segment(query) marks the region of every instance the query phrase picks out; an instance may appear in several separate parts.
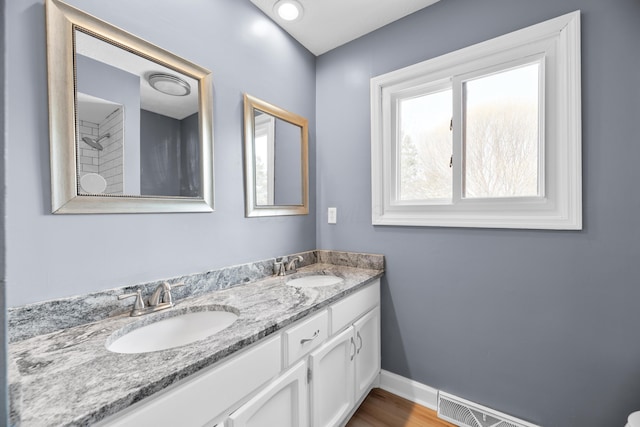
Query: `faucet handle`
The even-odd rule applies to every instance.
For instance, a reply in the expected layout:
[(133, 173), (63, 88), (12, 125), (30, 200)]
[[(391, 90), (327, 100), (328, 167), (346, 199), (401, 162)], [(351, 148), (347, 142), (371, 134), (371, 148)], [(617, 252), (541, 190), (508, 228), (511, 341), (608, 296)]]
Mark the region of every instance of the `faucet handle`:
[(141, 310), (145, 308), (145, 306), (140, 289), (139, 289), (134, 293), (124, 294), (117, 296), (118, 300), (126, 299), (127, 298), (134, 297), (136, 298), (134, 303), (133, 310), (133, 311), (137, 310)]
[(184, 282), (181, 282), (173, 284), (166, 283), (168, 284), (170, 289), (176, 288), (179, 287), (185, 286), (185, 284)]

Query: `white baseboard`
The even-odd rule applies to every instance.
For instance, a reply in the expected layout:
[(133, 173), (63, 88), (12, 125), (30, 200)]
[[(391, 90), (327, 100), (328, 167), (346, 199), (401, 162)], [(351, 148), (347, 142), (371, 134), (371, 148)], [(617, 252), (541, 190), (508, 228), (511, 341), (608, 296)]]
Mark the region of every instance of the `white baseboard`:
[(437, 410), (437, 402), (438, 390), (423, 384), (384, 370), (380, 372), (380, 388), (418, 404), (429, 408), (433, 410)]

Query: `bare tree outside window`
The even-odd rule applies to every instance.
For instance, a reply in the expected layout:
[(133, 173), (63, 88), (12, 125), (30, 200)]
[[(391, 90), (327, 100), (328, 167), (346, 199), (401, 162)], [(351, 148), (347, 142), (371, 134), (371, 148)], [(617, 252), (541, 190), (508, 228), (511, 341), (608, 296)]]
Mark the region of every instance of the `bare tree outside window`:
[[(521, 67), (465, 82), (464, 153), (464, 198), (530, 197), (539, 195), (538, 175), (539, 155), (538, 128), (538, 83), (539, 63)], [(452, 134), (450, 126), (452, 112), (451, 89), (418, 97), (401, 100), (399, 111), (399, 172), (398, 199), (402, 201), (435, 201), (452, 200)]]
[(539, 64), (535, 63), (522, 67), (470, 81), (465, 83), (466, 107), (464, 145), (465, 159), (465, 172), (464, 197), (470, 198), (491, 197), (530, 197), (539, 195), (538, 180), (539, 149), (538, 128), (538, 82)]
[(449, 166), (452, 148), (452, 140), (448, 121), (443, 121), (440, 127), (424, 131), (414, 135), (404, 134), (402, 138), (400, 167), (401, 171), (401, 185), (400, 200), (413, 200), (411, 201), (442, 199), (450, 200), (452, 196), (452, 170)]
[(407, 99), (401, 101), (399, 114), (400, 122), (400, 138), (398, 199), (404, 201), (452, 200), (452, 170), (449, 165), (452, 149), (452, 140), (449, 126), (452, 107), (452, 91), (447, 90)]
[(269, 195), (268, 166), (268, 138), (266, 134), (264, 135), (257, 135), (254, 142), (255, 148), (255, 179), (256, 205), (260, 206), (269, 205)]

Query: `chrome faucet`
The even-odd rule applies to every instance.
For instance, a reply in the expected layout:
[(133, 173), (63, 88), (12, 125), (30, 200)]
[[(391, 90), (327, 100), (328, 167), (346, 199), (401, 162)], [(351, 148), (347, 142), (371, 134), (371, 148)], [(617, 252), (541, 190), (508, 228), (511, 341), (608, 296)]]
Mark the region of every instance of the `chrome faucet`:
[(148, 301), (148, 305), (152, 307), (157, 306), (160, 304), (165, 303), (173, 304), (171, 292), (172, 287), (166, 282), (161, 283), (163, 284), (158, 285), (152, 294)]
[(287, 257), (281, 257), (276, 259), (274, 263), (274, 274), (277, 276), (285, 276), (286, 274), (286, 267)]
[(174, 288), (184, 286), (184, 283), (179, 283), (172, 285), (164, 281), (162, 284), (158, 285), (145, 305), (140, 289), (134, 293), (119, 295), (118, 298), (120, 300), (131, 297), (135, 297), (135, 301), (130, 316), (138, 316), (170, 308), (174, 306), (171, 291)]
[(296, 273), (297, 269), (297, 263), (303, 261), (303, 256), (295, 256), (289, 260), (285, 257), (276, 258), (274, 265), (274, 274), (277, 276), (285, 276), (288, 274)]
[(286, 266), (285, 271), (289, 273), (293, 273), (297, 271), (297, 262), (302, 262), (304, 257), (300, 256), (295, 256), (297, 257), (292, 258)]

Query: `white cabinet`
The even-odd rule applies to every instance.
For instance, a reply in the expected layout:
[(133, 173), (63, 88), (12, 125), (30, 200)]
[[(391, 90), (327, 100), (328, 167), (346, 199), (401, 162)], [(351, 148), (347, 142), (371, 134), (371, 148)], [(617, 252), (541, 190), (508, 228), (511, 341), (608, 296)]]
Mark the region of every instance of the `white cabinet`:
[[(378, 292), (377, 284), (352, 297), (353, 307), (355, 311), (351, 311), (351, 323), (347, 328), (318, 349), (310, 354), (311, 382), (311, 401), (310, 406), (312, 427), (332, 427), (340, 424), (353, 411), (354, 407), (369, 390), (380, 371), (380, 312), (378, 306), (361, 317), (359, 310), (366, 310), (372, 306), (366, 301), (372, 296), (372, 290)], [(339, 313), (339, 322), (333, 322), (334, 326), (343, 324), (350, 307), (341, 304), (338, 311), (333, 306), (331, 311)]]
[(236, 411), (230, 416), (226, 424), (227, 427), (264, 427), (268, 426), (289, 427), (308, 427), (308, 414), (307, 405), (308, 397), (306, 381), (307, 375), (307, 365), (305, 361), (301, 361), (282, 375)]
[(354, 365), (353, 361), (356, 351), (353, 330), (349, 328), (338, 335), (310, 355), (311, 381), (311, 427), (325, 427), (337, 425), (351, 410), (354, 405)]
[(287, 360), (284, 366), (289, 366), (306, 355), (326, 340), (329, 335), (328, 318), (328, 314), (327, 310), (322, 310), (321, 312), (297, 323), (283, 333), (285, 348), (283, 354), (287, 356)]
[(376, 379), (381, 369), (380, 362), (380, 308), (376, 308), (354, 323), (356, 347), (355, 366), (355, 398), (356, 402), (368, 392), (371, 385)]
[(128, 408), (100, 423), (100, 426), (118, 427), (141, 426), (169, 426), (200, 427), (211, 423), (231, 406), (279, 374), (282, 364), (282, 347), (280, 335), (253, 346), (234, 357), (188, 378)]
[(295, 323), (288, 328), (224, 361), (200, 372), (158, 393), (99, 423), (98, 426), (121, 427), (148, 425), (210, 426), (221, 427), (331, 427), (343, 424), (373, 384), (380, 371), (380, 332), (379, 281), (376, 281), (329, 306)]
[(379, 279), (373, 283), (335, 303), (329, 307), (331, 321), (332, 325), (331, 330), (334, 335), (345, 327), (350, 326), (357, 318), (366, 313), (373, 308), (379, 305), (380, 298)]

